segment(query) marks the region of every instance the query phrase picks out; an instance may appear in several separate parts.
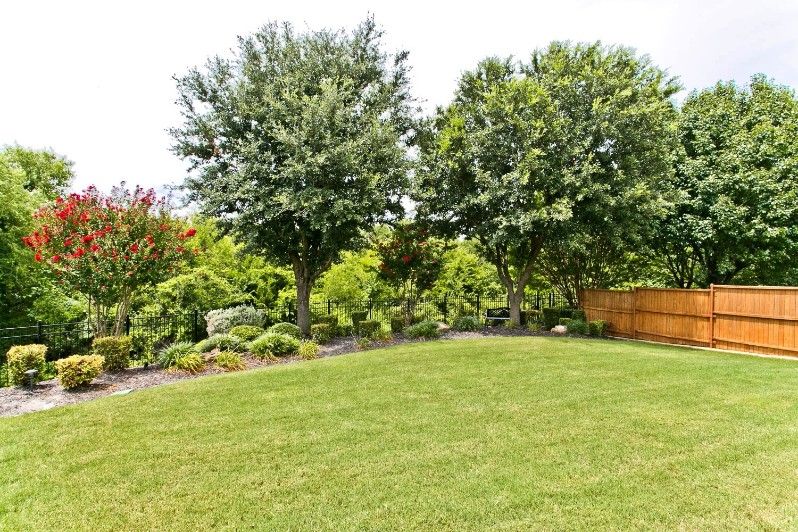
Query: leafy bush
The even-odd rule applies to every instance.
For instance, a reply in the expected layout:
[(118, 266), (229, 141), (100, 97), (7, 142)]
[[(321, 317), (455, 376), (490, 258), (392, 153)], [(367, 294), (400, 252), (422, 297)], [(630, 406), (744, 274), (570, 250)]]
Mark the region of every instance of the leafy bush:
[(438, 330), (438, 323), (431, 321), (424, 321), (408, 327), (403, 331), (406, 337), (415, 339), (420, 338), (424, 338), (429, 339), (438, 338), (440, 334)]
[(37, 344), (28, 344), (30, 345), (12, 346), (7, 353), (7, 370), (10, 383), (14, 385), (22, 385), (27, 384), (27, 379), (24, 372), (33, 369), (38, 370), (37, 381), (42, 379), (44, 374), (47, 348), (45, 345)]
[(554, 308), (544, 308), (542, 311), (544, 329), (550, 330), (554, 327), (559, 324), (560, 314), (560, 309)]
[(204, 358), (197, 353), (192, 352), (184, 355), (176, 359), (174, 364), (170, 369), (175, 370), (184, 371), (190, 373), (197, 373), (203, 370), (205, 366)]
[(573, 318), (568, 326), (568, 333), (587, 335), (588, 331), (588, 325), (585, 321), (574, 319)]
[(239, 325), (230, 329), (229, 334), (238, 338), (245, 342), (251, 341), (264, 334), (267, 331), (262, 327), (251, 325)]
[(253, 354), (261, 358), (268, 358), (293, 355), (297, 353), (300, 346), (300, 342), (297, 338), (288, 335), (271, 332), (267, 333), (254, 340), (251, 344), (250, 348)]
[(377, 331), (373, 332), (368, 338), (373, 341), (383, 343), (389, 342), (393, 340), (393, 334), (389, 331), (380, 327)]
[(194, 346), (191, 342), (177, 342), (163, 348), (159, 351), (157, 361), (160, 366), (165, 369), (174, 366), (178, 359), (189, 354), (196, 352)]
[(213, 310), (207, 313), (205, 317), (207, 325), (207, 332), (209, 336), (227, 333), (234, 327), (238, 325), (247, 325), (262, 326), (265, 321), (265, 316), (263, 311), (247, 305), (243, 305), (235, 307)]
[(329, 342), (334, 336), (334, 330), (333, 326), (327, 323), (319, 323), (311, 325), (311, 336), (313, 339), (315, 341), (322, 344)]
[(57, 360), (55, 364), (58, 380), (65, 389), (73, 389), (83, 385), (88, 384), (101, 373), (103, 366), (105, 362), (103, 357), (98, 355), (74, 355), (63, 359)]
[(216, 334), (197, 343), (193, 348), (199, 353), (206, 353), (214, 350), (215, 349), (242, 352), (246, 350), (245, 342), (238, 337), (231, 334)]
[(354, 335), (354, 329), (353, 325), (347, 324), (342, 324), (337, 327), (337, 336), (344, 337), (350, 337)]
[(293, 337), (297, 339), (301, 339), (301, 330), (297, 325), (290, 323), (285, 322), (281, 322), (271, 326), (267, 332), (271, 333), (288, 335)]
[(317, 358), (319, 353), (319, 345), (312, 341), (305, 341), (300, 344), (298, 351), (299, 356), (304, 360), (308, 360)]
[(214, 360), (215, 365), (227, 371), (235, 371), (244, 369), (245, 365), (240, 354), (230, 351), (222, 351), (217, 354)]
[(527, 325), (531, 326), (534, 325), (540, 325), (542, 321), (542, 314), (540, 310), (528, 310), (524, 312), (526, 312), (527, 318)]
[(481, 329), (481, 321), (479, 317), (475, 316), (460, 316), (454, 320), (452, 327), (456, 330), (461, 331), (476, 331)]
[(559, 310), (559, 315), (560, 317), (569, 318), (573, 319), (573, 314), (576, 309), (570, 308), (562, 308), (560, 309)]
[(320, 315), (315, 320), (316, 324), (325, 324), (329, 325), (333, 330), (338, 326), (339, 320), (338, 316), (334, 315)]
[(400, 317), (392, 317), (390, 320), (390, 326), (391, 332), (395, 333), (400, 332), (404, 329), (405, 325), (404, 318)]
[(574, 309), (571, 317), (575, 320), (580, 321), (587, 322), (586, 314), (584, 310), (580, 309)]
[(351, 318), (354, 331), (355, 334), (358, 334), (358, 324), (362, 321), (367, 320), (368, 315), (368, 311), (355, 311), (351, 313)]
[(376, 320), (364, 320), (359, 322), (357, 327), (357, 331), (360, 336), (368, 337), (372, 337), (375, 333), (381, 329), (381, 323)]
[(608, 327), (608, 322), (603, 320), (593, 320), (588, 323), (588, 331), (591, 336), (606, 336)]
[(93, 354), (104, 357), (104, 370), (115, 371), (122, 370), (128, 367), (130, 363), (130, 356), (132, 341), (131, 336), (121, 336), (117, 337), (111, 336), (106, 337), (94, 338), (92, 346), (92, 350)]
[(564, 326), (569, 327), (570, 325), (574, 320), (571, 318), (566, 318), (564, 317), (559, 319), (559, 325), (563, 325)]

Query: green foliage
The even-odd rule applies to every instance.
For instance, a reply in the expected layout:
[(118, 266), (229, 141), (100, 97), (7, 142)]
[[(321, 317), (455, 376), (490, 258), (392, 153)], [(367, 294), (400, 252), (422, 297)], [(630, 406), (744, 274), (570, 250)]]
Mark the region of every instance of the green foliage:
[(482, 321), (479, 317), (475, 316), (460, 316), (453, 321), (452, 327), (454, 330), (461, 331), (476, 331), (482, 329)]
[(333, 329), (338, 326), (339, 320), (338, 316), (334, 315), (323, 315), (316, 317), (315, 322), (318, 324), (326, 324), (330, 325)]
[(409, 338), (416, 339), (420, 338), (431, 339), (439, 338), (440, 334), (437, 323), (432, 321), (424, 321), (410, 326), (404, 329), (404, 335)]
[(92, 345), (92, 354), (104, 357), (104, 369), (108, 371), (117, 371), (122, 370), (128, 367), (130, 363), (130, 357), (132, 344), (132, 340), (130, 336), (108, 336), (94, 339)]
[(560, 309), (554, 308), (542, 308), (542, 314), (543, 328), (548, 331), (554, 327), (559, 324), (560, 316)]
[(214, 357), (214, 364), (226, 371), (236, 371), (244, 369), (246, 366), (240, 354), (232, 351), (221, 351)]
[(375, 244), (380, 261), (378, 268), (380, 278), (399, 289), (400, 298), (404, 300), (417, 298), (424, 291), (432, 287), (440, 271), (442, 264), (443, 242), (430, 237), (428, 230), (413, 221), (403, 220), (394, 227), (391, 233), (376, 239)]
[(158, 363), (162, 368), (166, 369), (174, 366), (177, 360), (189, 354), (196, 352), (194, 345), (190, 342), (177, 342), (164, 347), (159, 352), (157, 358)]
[(442, 267), (429, 293), (431, 297), (441, 298), (447, 294), (455, 294), (463, 296), (472, 296), (478, 294), (482, 296), (493, 297), (503, 295), (504, 290), (497, 276), (496, 269), (479, 254), (474, 241), (456, 241), (452, 243), (446, 243), (449, 248), (442, 256)]
[(590, 336), (606, 336), (608, 328), (608, 322), (601, 320), (593, 320), (588, 323), (588, 332)]
[(266, 358), (288, 356), (296, 354), (300, 346), (300, 340), (292, 336), (269, 332), (259, 337), (251, 343), (250, 349), (253, 354), (261, 358)]
[(361, 336), (372, 338), (377, 332), (381, 330), (381, 323), (376, 320), (364, 320), (357, 323), (357, 333)]
[(340, 260), (332, 265), (319, 279), (316, 286), (316, 292), (322, 300), (331, 300), (339, 302), (356, 302), (371, 299), (383, 299), (393, 297), (391, 287), (384, 281), (379, 278), (378, 271), (380, 260), (375, 249), (367, 248), (356, 252), (347, 251), (342, 253)]
[(207, 309), (217, 307), (226, 307), (251, 302), (251, 297), (227, 280), (206, 267), (198, 267), (173, 277), (159, 284), (145, 296), (147, 303), (141, 314), (182, 313), (192, 309)]
[(298, 355), (304, 360), (308, 360), (317, 358), (319, 353), (320, 348), (318, 344), (312, 341), (303, 341), (300, 345), (298, 351)]
[(311, 338), (315, 341), (321, 344), (325, 344), (334, 338), (335, 334), (335, 328), (331, 325), (327, 323), (320, 323), (311, 325)]
[(88, 384), (101, 373), (104, 364), (104, 360), (102, 356), (94, 355), (75, 355), (55, 361), (55, 366), (58, 380), (64, 388), (69, 390)]
[(559, 325), (562, 325), (566, 327), (570, 327), (571, 323), (575, 320), (573, 318), (569, 318), (561, 317), (559, 320)]
[(567, 307), (559, 309), (559, 315), (560, 317), (573, 318), (574, 316), (574, 310), (576, 309)]
[(396, 333), (400, 332), (404, 329), (405, 325), (405, 319), (402, 317), (391, 317), (390, 322), (390, 328), (391, 332)]
[(351, 313), (351, 319), (353, 327), (355, 333), (358, 333), (358, 324), (363, 321), (365, 321), (368, 317), (368, 311), (355, 311)]
[(251, 325), (239, 325), (230, 329), (229, 334), (238, 338), (245, 342), (251, 341), (264, 334), (267, 331), (262, 327)]
[(541, 251), (551, 242), (592, 223), (599, 227), (601, 235), (618, 213), (635, 220), (634, 228), (648, 221), (646, 215), (657, 207), (656, 181), (670, 171), (674, 107), (670, 98), (679, 87), (647, 59), (626, 48), (552, 43), (547, 49), (534, 52), (529, 63), (518, 65), (510, 59), (486, 59), (460, 79), (453, 103), (437, 111), (429, 132), (421, 137), (421, 152), (413, 195), (418, 204), (419, 217), (431, 223), (440, 233), (452, 236), (462, 235), (478, 240), (480, 253), (495, 266), (501, 282), (509, 294), (512, 321), (519, 322), (524, 289), (531, 278)]
[(182, 371), (193, 374), (201, 372), (205, 369), (205, 362), (201, 355), (195, 352), (184, 354), (184, 355), (176, 359), (170, 369), (174, 371)]
[(269, 327), (268, 332), (272, 333), (288, 335), (298, 339), (302, 338), (302, 334), (300, 329), (297, 325), (290, 323), (285, 322), (281, 322), (276, 324)]
[(350, 324), (342, 324), (337, 327), (337, 336), (344, 337), (352, 337), (355, 333), (354, 326)]
[(586, 322), (587, 320), (585, 311), (581, 309), (574, 309), (571, 314), (571, 317), (575, 320), (583, 321)]
[(313, 284), (345, 250), (354, 249), (374, 223), (388, 215), (401, 213), (400, 195), (406, 187), (407, 165), (405, 147), (415, 137), (409, 134), (414, 124), (405, 51), (391, 57), (382, 50), (381, 32), (370, 17), (351, 32), (323, 30), (297, 34), (289, 24), (268, 24), (254, 34), (240, 38), (232, 57), (217, 57), (177, 80), (184, 125), (172, 130), (175, 153), (190, 160), (196, 171), (185, 182), (193, 199), (199, 200), (204, 212), (226, 220), (251, 249), (258, 249), (280, 264), (293, 266), (297, 288), (298, 322), (304, 334), (309, 333), (310, 320), (308, 302)]
[(526, 311), (527, 319), (527, 325), (531, 327), (532, 326), (540, 325), (542, 322), (542, 313), (540, 310), (536, 310), (532, 309)]
[(582, 320), (572, 319), (567, 326), (569, 333), (585, 335), (588, 334), (588, 324)]
[(38, 344), (30, 344), (28, 345), (12, 346), (9, 350), (6, 357), (7, 369), (9, 382), (13, 385), (22, 385), (27, 384), (27, 379), (24, 373), (29, 370), (34, 369), (38, 371), (37, 380), (41, 380), (44, 376), (47, 346)]
[(244, 305), (225, 309), (213, 310), (207, 313), (205, 317), (208, 335), (223, 334), (228, 332), (234, 327), (240, 325), (247, 325), (262, 326), (265, 321), (265, 316), (263, 311), (247, 305)]
[(777, 85), (761, 75), (754, 76), (747, 87), (739, 87), (734, 83), (719, 82), (714, 87), (688, 95), (683, 104), (679, 124), (680, 149), (675, 174), (668, 182), (673, 207), (651, 240), (652, 249), (670, 274), (672, 283), (678, 287), (707, 286), (711, 283), (728, 284), (747, 277), (753, 284), (778, 284), (795, 281), (795, 254), (798, 249), (798, 233), (795, 229), (798, 218), (798, 134), (798, 100), (791, 88)]
[(194, 346), (194, 350), (199, 353), (207, 353), (212, 351), (215, 349), (239, 352), (243, 352), (246, 348), (245, 341), (238, 337), (231, 334), (216, 334), (206, 339), (200, 341)]

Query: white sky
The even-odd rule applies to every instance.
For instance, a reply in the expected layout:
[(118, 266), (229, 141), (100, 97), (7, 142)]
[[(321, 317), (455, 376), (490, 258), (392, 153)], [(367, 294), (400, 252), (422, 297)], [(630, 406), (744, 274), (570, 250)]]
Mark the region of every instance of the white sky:
[(50, 147), (76, 162), (77, 189), (92, 183), (106, 189), (124, 179), (129, 183), (158, 187), (182, 182), (186, 165), (169, 152), (170, 139), (164, 130), (180, 122), (174, 101), (177, 94), (171, 76), (235, 46), (235, 35), (250, 33), (269, 20), (289, 20), (300, 28), (353, 26), (371, 12), (386, 31), (389, 47), (409, 49), (416, 95), (428, 111), (449, 100), (459, 74), (487, 55), (523, 56), (555, 39), (625, 44), (650, 55), (656, 63), (678, 77), (687, 89), (707, 87), (720, 79), (744, 82), (754, 73), (763, 72), (783, 84), (798, 88), (798, 1), (794, 0), (655, 0), (599, 1), (583, 0), (452, 2), (282, 1), (107, 1), (102, 2), (7, 0), (0, 5), (0, 145), (15, 143), (35, 148)]

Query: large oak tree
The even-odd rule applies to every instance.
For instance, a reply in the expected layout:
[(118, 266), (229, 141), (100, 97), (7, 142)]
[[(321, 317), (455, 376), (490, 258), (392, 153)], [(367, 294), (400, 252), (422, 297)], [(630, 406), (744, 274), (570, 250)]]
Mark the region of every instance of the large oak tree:
[(643, 219), (656, 203), (655, 181), (671, 172), (674, 105), (670, 98), (679, 86), (660, 69), (628, 48), (553, 43), (546, 49), (533, 52), (530, 62), (518, 65), (509, 59), (486, 59), (460, 79), (453, 103), (438, 110), (429, 133), (424, 136), (414, 195), (419, 204), (419, 214), (444, 234), (469, 236), (479, 241), (481, 253), (495, 266), (508, 294), (511, 320), (519, 324), (524, 289), (537, 266), (541, 251), (590, 225), (600, 231)]
[(296, 279), (298, 324), (306, 335), (310, 326), (309, 301), (313, 284), (345, 250), (355, 248), (373, 224), (402, 212), (400, 200), (407, 183), (406, 149), (412, 140), (416, 108), (409, 92), (407, 53), (387, 54), (383, 49), (380, 31), (370, 17), (350, 32), (325, 30), (298, 33), (289, 25), (269, 24), (253, 35), (241, 38), (233, 57), (216, 57), (177, 80), (184, 125), (171, 131), (176, 141), (175, 152), (191, 161), (194, 172), (185, 185), (204, 210), (226, 222), (249, 247), (271, 259), (292, 267)]

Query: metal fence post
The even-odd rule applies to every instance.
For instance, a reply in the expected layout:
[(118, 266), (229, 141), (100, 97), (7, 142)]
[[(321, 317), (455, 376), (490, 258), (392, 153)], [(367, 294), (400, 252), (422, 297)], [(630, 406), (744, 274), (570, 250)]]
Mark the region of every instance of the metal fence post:
[(552, 308), (555, 306), (554, 299), (554, 293), (551, 291), (550, 290), (549, 297), (549, 307)]
[(43, 325), (41, 321), (37, 321), (37, 343), (41, 344), (43, 339)]
[(331, 301), (329, 298), (327, 301), (327, 314), (330, 315), (331, 315)]
[(131, 319), (129, 315), (125, 317), (125, 334), (126, 336), (130, 334), (131, 326)]
[(372, 320), (373, 318), (373, 300), (371, 299), (369, 299), (368, 304), (369, 316), (369, 320)]
[(199, 340), (198, 335), (198, 310), (194, 308), (192, 319), (192, 338), (193, 342), (197, 342)]
[(476, 297), (476, 305), (477, 315), (479, 315), (481, 311), (480, 294), (477, 294)]

